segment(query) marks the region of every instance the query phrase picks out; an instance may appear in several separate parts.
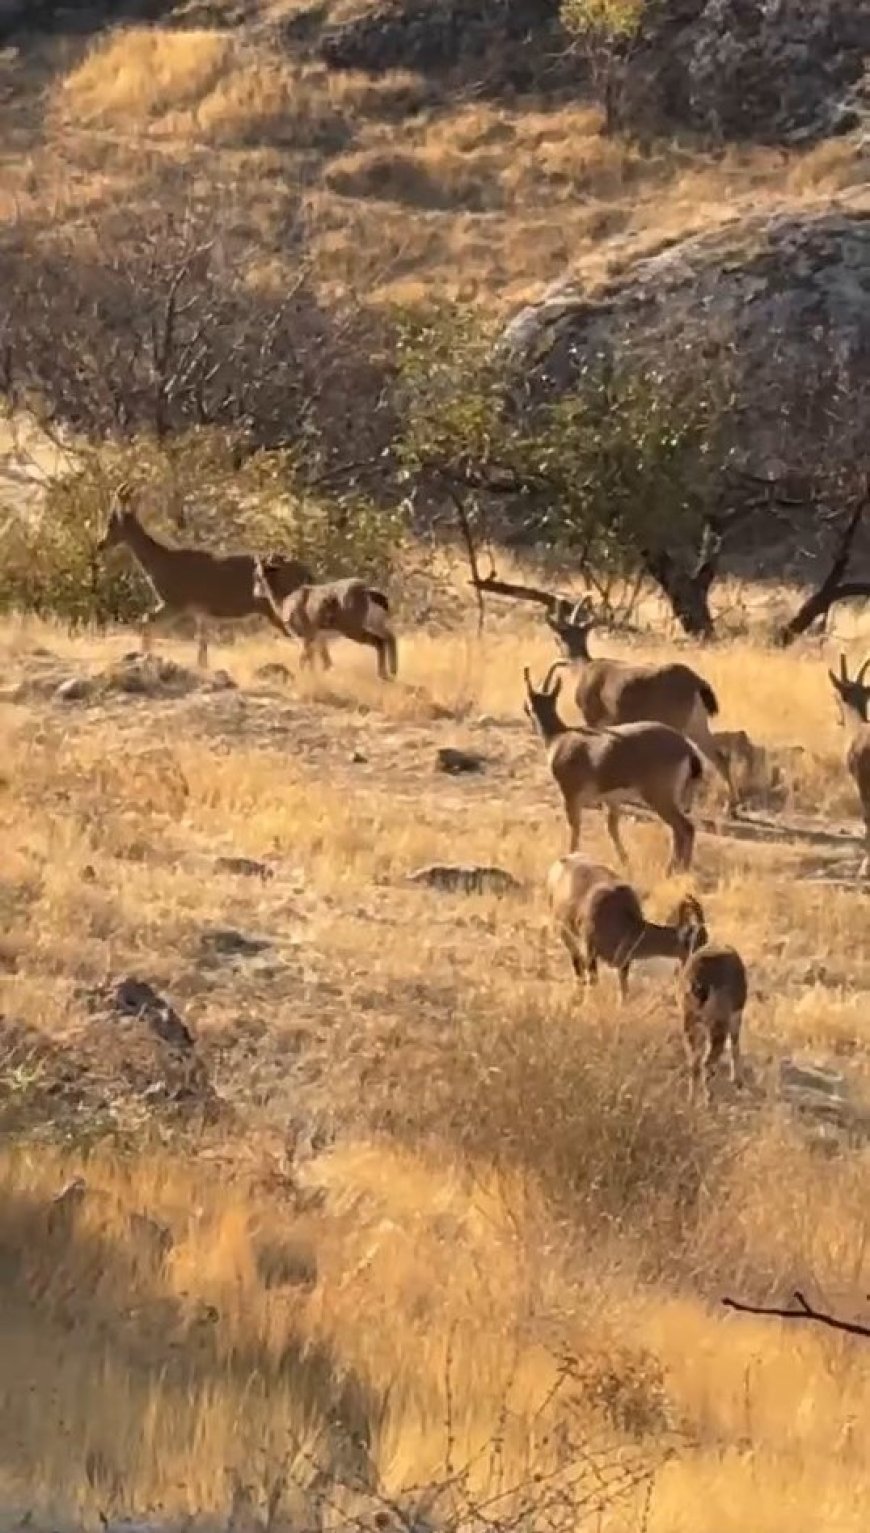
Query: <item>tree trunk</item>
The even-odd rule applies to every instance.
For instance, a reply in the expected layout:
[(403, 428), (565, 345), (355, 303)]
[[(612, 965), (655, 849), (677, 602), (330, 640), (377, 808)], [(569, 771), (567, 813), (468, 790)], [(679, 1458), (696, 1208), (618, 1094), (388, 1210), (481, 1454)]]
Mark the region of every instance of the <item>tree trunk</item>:
[(709, 593), (715, 573), (715, 566), (710, 560), (698, 567), (694, 572), (681, 567), (668, 552), (655, 550), (643, 550), (641, 555), (645, 569), (665, 595), (678, 622), (687, 636), (708, 640), (715, 636), (715, 626), (709, 603)]

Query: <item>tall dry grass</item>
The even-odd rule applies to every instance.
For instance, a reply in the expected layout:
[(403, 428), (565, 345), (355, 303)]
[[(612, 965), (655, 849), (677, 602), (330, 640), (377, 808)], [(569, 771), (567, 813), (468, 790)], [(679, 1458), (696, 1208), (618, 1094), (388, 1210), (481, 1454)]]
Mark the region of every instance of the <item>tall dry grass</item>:
[[(861, 894), (800, 883), (802, 849), (701, 839), (698, 880), (714, 934), (741, 947), (753, 978), (745, 1041), (756, 1089), (707, 1115), (688, 1108), (670, 976), (650, 965), (623, 1012), (607, 979), (583, 1006), (539, 898), (542, 875), (565, 836), (539, 747), (521, 719), (521, 665), (550, 658), (540, 631), (511, 616), (484, 638), (412, 631), (403, 638), (401, 680), (384, 689), (361, 656), (339, 649), (331, 676), (276, 688), (256, 675), (276, 643), (255, 637), (219, 651), (242, 690), (173, 701), (110, 695), (89, 708), (51, 701), (58, 675), (105, 667), (129, 637), (72, 639), (35, 623), (4, 626), (0, 1009), (7, 1020), (0, 1071), (0, 1281), (3, 1290), (0, 1479), (7, 1502), (106, 1515), (155, 1508), (328, 1525), (425, 1510), (434, 1522), (460, 1527), (483, 1505), (493, 1522), (660, 1529), (791, 1528), (810, 1494), (824, 1526), (858, 1530), (870, 1486), (870, 1463), (861, 1432), (869, 1386), (855, 1343), (723, 1315), (722, 1292), (783, 1297), (796, 1283), (842, 1309), (859, 1309), (867, 1288), (868, 1151), (832, 1141), (775, 1100), (778, 1060), (789, 1052), (839, 1064), (863, 1090), (870, 959)], [(746, 639), (695, 658), (720, 693), (724, 723), (809, 746), (799, 795), (806, 809), (852, 814), (840, 736), (818, 653), (769, 653)], [(204, 1124), (142, 1106), (143, 1063), (127, 1024), (100, 1022), (87, 1000), (107, 978), (132, 971), (153, 981), (183, 1010), (231, 1117)], [(415, 862), (454, 856), (502, 863), (524, 883), (510, 898), (437, 895), (404, 883)], [(628, 828), (635, 874), (657, 914), (673, 902), (657, 827)], [(265, 935), (266, 961), (206, 962), (203, 935), (226, 926)], [(433, 773), (434, 748), (471, 742), (490, 758), (487, 774), (461, 783)], [(214, 858), (228, 852), (266, 859), (275, 875), (265, 883), (220, 872)], [(77, 1211), (51, 1200), (78, 1173), (90, 1189)], [(589, 815), (584, 844), (607, 856), (597, 815)]]

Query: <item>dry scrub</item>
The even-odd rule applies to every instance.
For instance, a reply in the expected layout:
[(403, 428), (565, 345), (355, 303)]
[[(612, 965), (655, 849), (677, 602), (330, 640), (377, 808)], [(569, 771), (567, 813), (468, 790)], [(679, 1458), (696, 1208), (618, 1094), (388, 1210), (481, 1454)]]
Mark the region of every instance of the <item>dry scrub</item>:
[[(870, 1064), (863, 1033), (870, 982), (865, 896), (796, 881), (818, 849), (700, 837), (698, 878), (713, 935), (744, 952), (753, 984), (744, 1038), (754, 1089), (705, 1115), (688, 1107), (672, 975), (649, 965), (622, 1011), (605, 984), (581, 1006), (541, 898), (541, 879), (563, 836), (557, 805), (521, 710), (523, 661), (540, 668), (552, 649), (544, 630), (509, 619), (489, 639), (411, 632), (395, 687), (380, 687), (349, 646), (338, 646), (331, 676), (281, 686), (258, 677), (259, 665), (294, 653), (265, 635), (215, 649), (242, 689), (170, 698), (111, 693), (84, 705), (50, 700), (59, 676), (102, 668), (129, 647), (129, 636), (74, 640), (34, 623), (3, 628), (0, 949), (2, 1348), (0, 1473), (7, 1502), (105, 1512), (249, 1509), (267, 1520), (334, 1523), (425, 1503), (434, 1522), (460, 1527), (483, 1502), (493, 1520), (623, 1529), (785, 1532), (811, 1499), (819, 1525), (858, 1533), (870, 1490), (870, 1461), (863, 1432), (870, 1392), (857, 1344), (723, 1315), (715, 1301), (726, 1289), (765, 1298), (799, 1283), (840, 1307), (859, 1310), (867, 1289), (868, 1155), (776, 1102), (778, 1060), (790, 1053), (845, 1068), (860, 1095)], [(688, 657), (716, 686), (725, 723), (810, 747), (799, 798), (805, 811), (854, 818), (835, 713), (818, 653), (768, 654), (747, 643)], [(173, 1081), (164, 1052), (93, 1006), (109, 975), (147, 977), (181, 1009), (223, 1106), (213, 1117), (155, 1090)], [(457, 857), (501, 863), (525, 883), (516, 896), (467, 898), (407, 886), (403, 875), (419, 861)], [(654, 916), (672, 905), (657, 827), (632, 824), (625, 835)], [(432, 770), (440, 743), (474, 744), (490, 763), (482, 776), (455, 781)], [(262, 939), (262, 954), (222, 959), (209, 934), (229, 928)], [(217, 865), (227, 854), (263, 859), (273, 877), (247, 879)], [(80, 1206), (51, 1200), (80, 1173), (89, 1187)], [(590, 815), (584, 844), (603, 853), (602, 826)]]

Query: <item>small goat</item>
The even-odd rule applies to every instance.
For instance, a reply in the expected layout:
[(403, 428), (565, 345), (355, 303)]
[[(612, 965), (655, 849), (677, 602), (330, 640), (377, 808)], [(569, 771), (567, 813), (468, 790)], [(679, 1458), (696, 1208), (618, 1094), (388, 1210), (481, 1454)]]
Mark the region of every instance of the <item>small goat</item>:
[(684, 962), (695, 947), (708, 941), (701, 908), (696, 901), (687, 900), (672, 924), (660, 925), (646, 920), (636, 890), (611, 869), (575, 853), (557, 859), (548, 871), (547, 886), (550, 908), (560, 936), (569, 954), (576, 976), (588, 984), (597, 982), (598, 961), (616, 969), (623, 1001), (627, 996), (631, 963), (655, 957), (673, 958)]
[(694, 745), (674, 729), (658, 722), (638, 722), (602, 729), (566, 726), (558, 714), (557, 701), (561, 684), (559, 677), (551, 688), (550, 684), (558, 662), (551, 667), (540, 690), (534, 689), (527, 667), (524, 674), (527, 695), (526, 712), (535, 724), (545, 746), (552, 775), (561, 791), (570, 832), (569, 851), (575, 852), (579, 846), (582, 808), (606, 805), (608, 832), (622, 864), (628, 861), (619, 833), (619, 806), (636, 796), (671, 828), (673, 851), (669, 871), (690, 867), (696, 831), (688, 814), (694, 789), (703, 775), (703, 763)]
[[(737, 1084), (741, 1083), (740, 1035), (748, 988), (744, 963), (735, 948), (708, 943), (705, 932), (700, 945), (695, 944), (684, 962), (679, 982), (681, 996), (685, 1047), (690, 1069), (690, 1099), (708, 1101), (710, 1082), (728, 1042), (730, 1079)], [(687, 899), (677, 908), (676, 919), (685, 919), (689, 907), (698, 903)]]
[(582, 601), (572, 609), (567, 601), (560, 599), (546, 617), (567, 658), (560, 663), (577, 671), (575, 701), (587, 724), (594, 728), (650, 720), (669, 725), (693, 741), (721, 775), (727, 787), (730, 812), (737, 813), (738, 801), (728, 755), (718, 748), (708, 721), (719, 713), (718, 699), (710, 685), (690, 667), (678, 662), (656, 665), (638, 665), (612, 659), (593, 659), (588, 652), (588, 636), (595, 623)]
[(261, 561), (255, 561), (253, 592), (255, 596), (268, 602), (279, 625), (288, 636), (298, 638), (303, 646), (302, 664), (311, 665), (316, 651), (325, 669), (332, 667), (326, 638), (338, 635), (376, 649), (378, 674), (381, 679), (389, 679), (397, 675), (397, 644), (389, 619), (389, 603), (385, 594), (355, 578), (320, 585), (304, 584), (282, 600), (274, 589), (270, 573)]
[(858, 876), (870, 877), (870, 684), (865, 684), (864, 678), (870, 665), (870, 656), (866, 658), (853, 678), (849, 678), (846, 657), (841, 652), (839, 677), (829, 670), (829, 677), (840, 703), (841, 721), (849, 731), (850, 741), (846, 758), (847, 768), (854, 780), (857, 788), (865, 826), (865, 854)]
[[(102, 553), (126, 543), (155, 592), (156, 605), (143, 619), (141, 627), (143, 650), (150, 650), (153, 627), (159, 623), (167, 623), (185, 612), (195, 615), (199, 666), (206, 667), (208, 646), (206, 619), (243, 619), (257, 614), (283, 631), (283, 625), (276, 620), (273, 604), (256, 597), (253, 589), (254, 557), (248, 554), (217, 555), (202, 549), (169, 547), (148, 533), (129, 504), (130, 489), (122, 485), (113, 498), (106, 530), (96, 549)], [(311, 577), (303, 563), (277, 555), (265, 563), (272, 589), (284, 596)]]

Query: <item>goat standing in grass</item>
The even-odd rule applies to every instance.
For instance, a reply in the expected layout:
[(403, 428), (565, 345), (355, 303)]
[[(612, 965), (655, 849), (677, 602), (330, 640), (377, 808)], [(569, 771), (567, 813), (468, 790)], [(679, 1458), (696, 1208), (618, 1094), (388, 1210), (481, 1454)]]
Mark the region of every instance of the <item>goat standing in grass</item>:
[(870, 656), (865, 660), (853, 678), (849, 678), (846, 657), (840, 653), (840, 676), (829, 670), (829, 677), (840, 704), (842, 721), (848, 730), (850, 738), (846, 759), (847, 768), (857, 788), (865, 826), (865, 854), (858, 876), (870, 877), (870, 686), (863, 681), (870, 665)]
[(277, 623), (288, 636), (299, 639), (303, 647), (302, 665), (311, 665), (316, 652), (326, 670), (332, 666), (327, 641), (331, 637), (342, 636), (354, 642), (374, 648), (377, 656), (378, 675), (382, 679), (391, 679), (397, 675), (397, 644), (389, 618), (389, 601), (384, 593), (355, 577), (321, 585), (303, 584), (281, 601), (276, 594), (269, 571), (259, 560), (255, 562), (253, 592), (256, 597), (269, 603)]
[(599, 961), (617, 970), (622, 1001), (627, 999), (630, 966), (634, 962), (657, 957), (674, 958), (680, 966), (678, 987), (682, 1014), (684, 1045), (690, 1072), (690, 1098), (708, 1100), (710, 1081), (728, 1044), (731, 1081), (740, 1082), (740, 1036), (748, 989), (745, 967), (735, 948), (710, 943), (701, 904), (693, 896), (684, 897), (665, 925), (646, 920), (637, 891), (609, 868), (575, 854), (557, 859), (548, 872), (547, 887), (550, 910), (577, 977), (587, 985), (596, 983)]
[(602, 806), (606, 808), (608, 832), (622, 864), (628, 861), (619, 833), (619, 806), (638, 798), (672, 829), (673, 849), (669, 871), (691, 866), (695, 835), (694, 826), (688, 814), (694, 789), (704, 773), (700, 753), (681, 733), (659, 722), (639, 722), (603, 729), (567, 726), (558, 715), (557, 704), (561, 681), (550, 682), (559, 662), (550, 670), (540, 690), (534, 689), (528, 668), (524, 671), (527, 699), (525, 707), (546, 747), (550, 770), (561, 791), (570, 832), (569, 851), (575, 852), (579, 846), (582, 808)]
[[(143, 617), (141, 628), (143, 652), (149, 652), (154, 625), (167, 624), (182, 614), (192, 613), (196, 622), (198, 665), (206, 667), (208, 646), (206, 619), (227, 620), (261, 616), (283, 632), (283, 625), (275, 617), (274, 604), (256, 595), (253, 587), (255, 560), (251, 554), (220, 555), (189, 547), (177, 548), (164, 544), (148, 533), (129, 503), (130, 489), (122, 485), (114, 496), (104, 537), (98, 543), (98, 553), (124, 544), (129, 548), (153, 589), (157, 604)], [(311, 576), (302, 562), (277, 555), (268, 561), (255, 561), (268, 572), (270, 589), (284, 597)]]
[(588, 634), (595, 625), (582, 601), (572, 609), (567, 601), (560, 600), (546, 618), (567, 657), (561, 664), (576, 671), (575, 701), (587, 724), (594, 728), (650, 720), (669, 725), (692, 740), (721, 775), (727, 787), (730, 812), (737, 813), (738, 801), (727, 754), (718, 748), (708, 721), (719, 713), (718, 699), (709, 683), (689, 666), (679, 662), (640, 665), (612, 659), (593, 659), (588, 652)]
[(672, 924), (660, 925), (645, 919), (638, 893), (613, 870), (576, 853), (561, 857), (551, 866), (547, 880), (548, 899), (556, 928), (570, 956), (575, 975), (587, 984), (597, 983), (599, 961), (616, 969), (623, 1001), (627, 998), (631, 963), (661, 957), (684, 961), (698, 944), (706, 942), (703, 914), (697, 902), (688, 902)]

